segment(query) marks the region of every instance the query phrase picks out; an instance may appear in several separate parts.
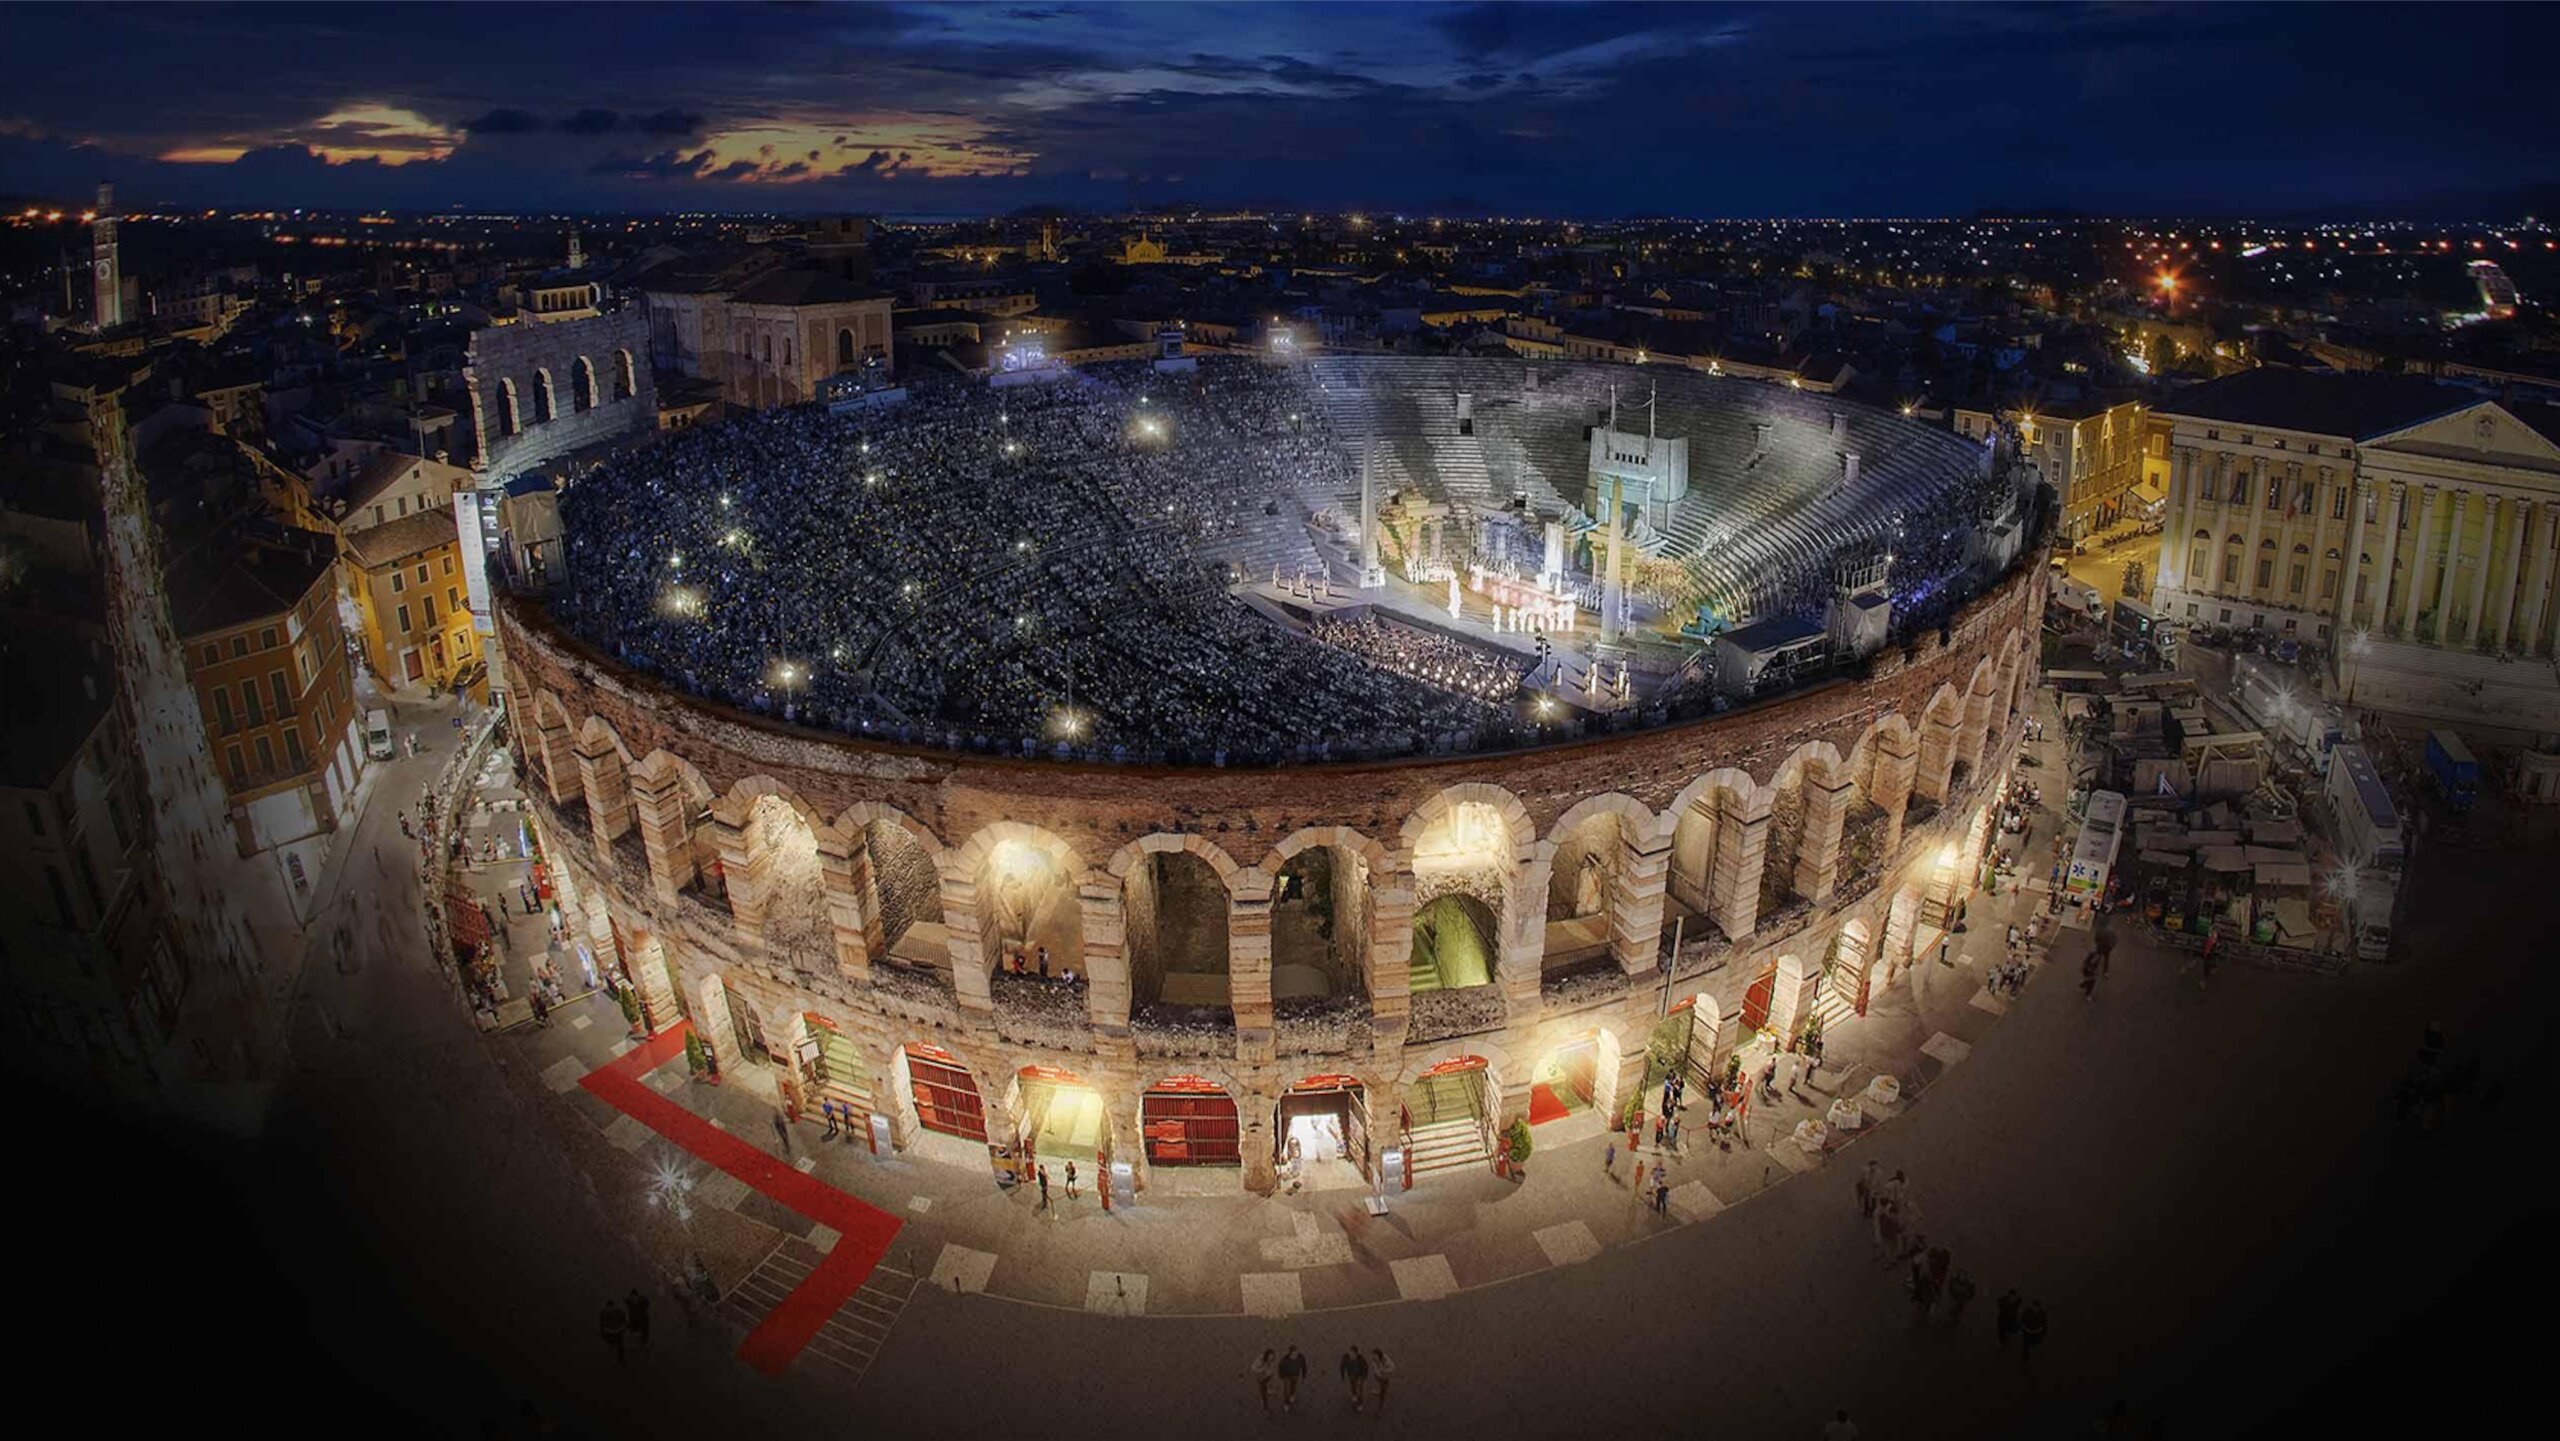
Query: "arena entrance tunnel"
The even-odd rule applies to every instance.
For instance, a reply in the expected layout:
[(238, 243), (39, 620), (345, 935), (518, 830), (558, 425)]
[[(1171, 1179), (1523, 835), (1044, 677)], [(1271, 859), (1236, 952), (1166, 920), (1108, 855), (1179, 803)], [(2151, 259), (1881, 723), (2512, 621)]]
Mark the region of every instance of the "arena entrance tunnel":
[(815, 1111), (823, 1103), (830, 1106), (867, 1140), (873, 1103), (872, 1079), (855, 1042), (841, 1033), (834, 1019), (811, 1011), (802, 1013), (804, 1033), (798, 1043), (798, 1067), (809, 1110)]
[(1163, 1168), (1177, 1168), (1221, 1189), (1243, 1189), (1240, 1113), (1233, 1097), (1214, 1081), (1194, 1074), (1165, 1077), (1147, 1088), (1141, 1097), (1140, 1128), (1146, 1159), (1160, 1187), (1174, 1180)]
[(1487, 1058), (1464, 1054), (1432, 1065), (1405, 1092), (1405, 1136), (1409, 1169), (1417, 1179), (1432, 1172), (1468, 1167), (1488, 1161), (1492, 1153), (1493, 1130), (1498, 1108)]
[(1413, 926), (1409, 983), (1413, 994), (1491, 984), (1498, 947), (1499, 922), (1492, 909), (1472, 895), (1449, 893), (1435, 898), (1416, 911)]
[(1350, 1074), (1319, 1074), (1300, 1079), (1280, 1098), (1276, 1110), (1274, 1161), (1286, 1190), (1358, 1189), (1367, 1186), (1373, 1151), (1366, 1087)]
[(1596, 1027), (1560, 1042), (1538, 1061), (1532, 1071), (1527, 1118), (1534, 1127), (1588, 1115), (1593, 1134), (1608, 1129), (1623, 1101), (1617, 1094), (1620, 1047), (1613, 1032)]
[(1142, 855), (1123, 878), (1122, 907), (1125, 947), (1131, 971), (1133, 1004), (1141, 1008), (1160, 1003), (1184, 1008), (1221, 1009), (1231, 1007), (1229, 979), (1229, 891), (1216, 870), (1200, 856), (1184, 851), (1157, 851)]
[(1109, 1149), (1108, 1121), (1100, 1093), (1071, 1071), (1034, 1064), (1019, 1071), (1009, 1086), (1008, 1106), (1016, 1120), (1021, 1148), (1043, 1162), (1076, 1163), (1081, 1174), (1090, 1171), (1099, 1181), (1102, 1157)]

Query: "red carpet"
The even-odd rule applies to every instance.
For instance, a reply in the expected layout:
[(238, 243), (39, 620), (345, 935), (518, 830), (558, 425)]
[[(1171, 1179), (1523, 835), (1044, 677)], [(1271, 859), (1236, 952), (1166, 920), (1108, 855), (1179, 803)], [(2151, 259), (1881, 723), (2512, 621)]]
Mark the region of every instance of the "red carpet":
[(839, 1232), (841, 1237), (818, 1267), (760, 1322), (741, 1345), (739, 1358), (768, 1375), (786, 1369), (823, 1324), (858, 1290), (884, 1255), (903, 1223), (896, 1217), (795, 1169), (790, 1163), (711, 1125), (708, 1121), (647, 1087), (641, 1077), (682, 1053), (687, 1026), (681, 1022), (583, 1077), (580, 1084), (601, 1100), (646, 1125), (686, 1151), (788, 1209)]
[(1564, 1118), (1572, 1113), (1546, 1082), (1533, 1083), (1530, 1094), (1528, 1117), (1530, 1124), (1536, 1125)]

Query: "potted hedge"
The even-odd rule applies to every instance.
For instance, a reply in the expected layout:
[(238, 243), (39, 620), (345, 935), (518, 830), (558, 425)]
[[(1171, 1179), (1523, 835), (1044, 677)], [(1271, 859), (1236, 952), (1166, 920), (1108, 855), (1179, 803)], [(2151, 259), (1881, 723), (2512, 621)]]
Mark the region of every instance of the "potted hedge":
[(1515, 1181), (1525, 1180), (1525, 1164), (1533, 1149), (1530, 1128), (1525, 1118), (1515, 1118), (1506, 1135), (1504, 1157), (1507, 1164), (1506, 1174)]
[(693, 1077), (718, 1085), (719, 1079), (715, 1061), (708, 1047), (704, 1045), (697, 1034), (688, 1031), (685, 1037), (685, 1053), (689, 1071)]

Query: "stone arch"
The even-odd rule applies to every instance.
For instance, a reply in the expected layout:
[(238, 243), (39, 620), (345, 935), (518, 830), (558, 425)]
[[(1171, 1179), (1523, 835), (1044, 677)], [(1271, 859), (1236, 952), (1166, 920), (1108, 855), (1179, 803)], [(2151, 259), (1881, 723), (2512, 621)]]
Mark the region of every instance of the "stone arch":
[(1948, 798), (1951, 774), (1965, 711), (1965, 699), (1952, 683), (1942, 683), (1932, 695), (1923, 712), (1919, 728), (1919, 759), (1914, 785), (1915, 792), (1932, 803), (1942, 805)]
[(1474, 1035), (1426, 1046), (1408, 1047), (1404, 1066), (1395, 1079), (1398, 1087), (1410, 1087), (1434, 1068), (1448, 1062), (1472, 1057), (1485, 1060), (1488, 1070), (1497, 1076), (1518, 1072), (1522, 1065), (1500, 1042), (1486, 1035)]
[(1412, 888), (1409, 876), (1399, 874), (1388, 846), (1348, 826), (1311, 826), (1294, 832), (1269, 850), (1256, 868), (1268, 876), (1270, 957), (1274, 1003), (1306, 997), (1346, 994), (1359, 986), (1384, 1013), (1401, 1013), (1408, 997)]
[(1768, 814), (1767, 796), (1745, 771), (1725, 766), (1696, 777), (1674, 799), (1662, 818), (1670, 842), (1667, 884), (1673, 898), (1693, 913), (1708, 916), (1730, 937), (1747, 936), (1756, 922), (1760, 864)]
[(572, 718), (563, 704), (552, 694), (544, 690), (533, 695), (529, 723), (523, 737), (525, 753), (536, 769), (553, 804), (564, 807), (580, 795), (581, 782), (577, 764)]
[(843, 853), (843, 838), (798, 794), (769, 776), (744, 777), (713, 805), (710, 826), (730, 907), (742, 937), (791, 962), (795, 969), (830, 971), (837, 962), (824, 852)]
[(1021, 947), (1035, 958), (1040, 947), (1047, 946), (1053, 971), (1072, 958), (1090, 978), (1095, 1011), (1104, 1009), (1106, 988), (1115, 986), (1125, 1016), (1127, 977), (1115, 935), (1088, 935), (1083, 896), (1109, 887), (1086, 887), (1084, 861), (1073, 845), (1041, 827), (1000, 820), (985, 825), (956, 850), (943, 853), (942, 905), (953, 977), (964, 1003), (989, 1004), (988, 980), (1007, 946)]
[(600, 716), (592, 715), (581, 725), (574, 749), (580, 789), (584, 794), (590, 831), (600, 847), (608, 847), (630, 830), (634, 813), (629, 783), (630, 755), (615, 729)]
[(836, 363), (839, 370), (855, 367), (860, 361), (859, 349), (851, 328), (840, 328), (836, 341)]
[(632, 352), (627, 348), (619, 348), (615, 351), (614, 400), (625, 400), (634, 398), (637, 394), (635, 361)]
[[(1198, 834), (1159, 832), (1140, 837), (1117, 852), (1103, 870), (1119, 892), (1123, 948), (1134, 1008), (1156, 1005), (1253, 1010), (1267, 1018), (1269, 999), (1268, 950), (1248, 956), (1239, 976), (1231, 949), (1238, 896), (1232, 885), (1246, 871), (1213, 842)], [(1268, 902), (1268, 880), (1258, 868), (1250, 868), (1252, 897)]]
[(1978, 660), (1968, 679), (1953, 765), (1950, 770), (1949, 793), (1961, 790), (1964, 783), (1979, 772), (1986, 742), (1992, 728), (1998, 672), (1992, 655), (1987, 654)]
[(1505, 788), (1469, 781), (1450, 786), (1430, 797), (1408, 817), (1401, 831), (1399, 855), (1413, 880), (1414, 926), (1421, 927), (1427, 906), (1440, 895), (1464, 891), (1486, 905), (1497, 919), (1495, 970), (1506, 981), (1506, 994), (1535, 999), (1543, 940), (1536, 854), (1537, 835), (1525, 806)]
[(601, 404), (595, 368), (588, 356), (580, 355), (572, 363), (572, 407), (574, 412), (583, 412), (595, 409)]
[(525, 422), (519, 389), (513, 378), (502, 378), (499, 382), (502, 433), (508, 436), (520, 435), (524, 431)]
[[(1634, 798), (1612, 791), (1583, 799), (1560, 816), (1535, 852), (1535, 869), (1540, 872), (1547, 924), (1571, 926), (1601, 917), (1613, 959), (1627, 972), (1650, 970), (1658, 959), (1670, 841), (1659, 816)], [(1544, 954), (1557, 954), (1559, 947), (1551, 943), (1543, 948)]]
[(535, 385), (535, 421), (540, 424), (558, 419), (557, 397), (552, 375), (548, 367), (536, 367), (533, 373)]
[(1851, 790), (1847, 764), (1829, 741), (1810, 741), (1799, 746), (1778, 765), (1765, 789), (1769, 814), (1761, 873), (1761, 912), (1765, 914), (1794, 902), (1815, 904), (1828, 899), (1835, 877), (1843, 823)]

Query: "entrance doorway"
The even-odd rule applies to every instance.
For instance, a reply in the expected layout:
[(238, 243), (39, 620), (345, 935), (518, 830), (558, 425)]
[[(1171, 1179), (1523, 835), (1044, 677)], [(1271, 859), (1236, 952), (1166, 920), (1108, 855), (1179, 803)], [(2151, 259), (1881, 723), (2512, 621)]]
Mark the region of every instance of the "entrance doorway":
[(1417, 1179), (1433, 1171), (1455, 1169), (1486, 1162), (1491, 1156), (1493, 1111), (1488, 1061), (1479, 1056), (1460, 1056), (1430, 1067), (1406, 1093), (1406, 1140), (1409, 1170)]
[(751, 1053), (768, 1061), (773, 1057), (751, 1005), (742, 1005), (735, 989), (724, 984), (722, 988), (723, 1006), (737, 1050), (736, 1054), (743, 1057)]
[(1592, 1108), (1597, 1084), (1598, 1046), (1594, 1035), (1558, 1048), (1541, 1061), (1532, 1076), (1528, 1118), (1533, 1127), (1564, 1119)]
[(1774, 960), (1746, 990), (1741, 1011), (1740, 1024), (1744, 1031), (1756, 1031), (1765, 1027), (1773, 1000), (1777, 969)]
[(969, 1071), (951, 1054), (923, 1043), (909, 1043), (901, 1052), (915, 1124), (924, 1130), (983, 1144), (987, 1139), (983, 1100)]
[(1368, 1108), (1363, 1084), (1346, 1073), (1305, 1077), (1285, 1093), (1278, 1104), (1274, 1160), (1287, 1186), (1293, 1189), (1357, 1189), (1365, 1187), (1372, 1163)]
[(1014, 1108), (1024, 1148), (1041, 1158), (1076, 1162), (1081, 1169), (1095, 1165), (1099, 1156), (1108, 1149), (1108, 1125), (1100, 1095), (1072, 1072), (1042, 1065), (1025, 1068), (1016, 1076)]
[(1239, 1116), (1235, 1101), (1217, 1084), (1199, 1076), (1175, 1076), (1159, 1081), (1142, 1095), (1141, 1126), (1147, 1160), (1151, 1166), (1241, 1167)]
[(813, 1107), (820, 1102), (830, 1102), (840, 1112), (852, 1112), (852, 1124), (868, 1132), (868, 1118), (873, 1108), (870, 1075), (854, 1042), (841, 1034), (834, 1020), (814, 1012), (803, 1014), (808, 1037), (803, 1069)]

